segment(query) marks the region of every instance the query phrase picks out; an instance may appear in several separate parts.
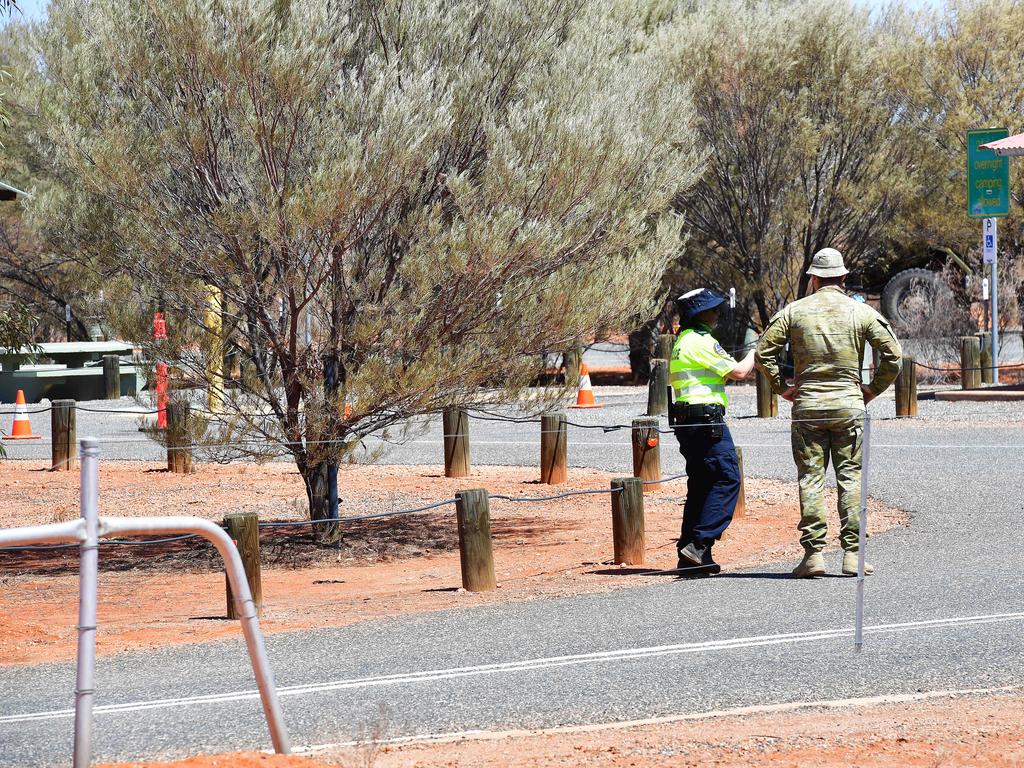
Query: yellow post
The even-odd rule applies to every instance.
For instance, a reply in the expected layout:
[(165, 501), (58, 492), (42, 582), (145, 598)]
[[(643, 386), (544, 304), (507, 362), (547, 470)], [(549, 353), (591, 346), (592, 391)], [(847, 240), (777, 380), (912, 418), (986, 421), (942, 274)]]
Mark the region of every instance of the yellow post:
[(223, 348), (221, 315), (222, 301), (222, 293), (216, 286), (207, 285), (207, 308), (204, 320), (205, 327), (211, 336), (210, 352), (207, 363), (208, 395), (208, 410), (212, 413), (221, 413), (223, 406), (224, 378), (223, 373)]

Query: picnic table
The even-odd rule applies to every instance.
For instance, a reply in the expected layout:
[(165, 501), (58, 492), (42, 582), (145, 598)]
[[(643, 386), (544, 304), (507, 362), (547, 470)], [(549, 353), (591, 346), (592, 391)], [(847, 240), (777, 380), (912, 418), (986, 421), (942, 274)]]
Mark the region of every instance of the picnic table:
[[(18, 389), (24, 390), (27, 402), (38, 403), (43, 399), (68, 398), (83, 400), (103, 399), (104, 393), (103, 369), (99, 364), (105, 355), (131, 356), (135, 348), (131, 343), (123, 341), (103, 341), (99, 342), (67, 342), (38, 344), (34, 347), (0, 348), (0, 402), (13, 402)], [(120, 365), (122, 395), (134, 395), (140, 387), (141, 369), (130, 359)], [(52, 363), (40, 363), (39, 360), (50, 360)]]

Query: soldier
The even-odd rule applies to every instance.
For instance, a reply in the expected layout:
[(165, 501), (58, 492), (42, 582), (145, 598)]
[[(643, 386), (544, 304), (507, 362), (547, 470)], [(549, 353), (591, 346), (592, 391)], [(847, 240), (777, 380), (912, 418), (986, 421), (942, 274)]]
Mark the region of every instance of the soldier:
[(740, 363), (727, 353), (711, 334), (712, 328), (717, 324), (720, 306), (726, 298), (710, 290), (701, 288), (682, 295), (676, 301), (682, 327), (673, 349), (669, 369), (673, 398), (670, 417), (686, 463), (687, 489), (681, 533), (677, 546), (678, 568), (692, 575), (716, 574), (722, 569), (712, 558), (712, 548), (730, 523), (738, 498), (740, 479), (737, 454), (729, 430), (724, 421), (727, 402), (725, 383), (726, 379), (743, 380), (753, 371), (753, 349)]
[[(901, 348), (888, 322), (875, 310), (846, 296), (843, 287), (847, 273), (840, 251), (828, 247), (815, 253), (809, 271), (812, 294), (790, 304), (772, 318), (756, 349), (756, 365), (768, 378), (774, 391), (793, 403), (791, 436), (793, 454), (798, 473), (801, 510), (800, 540), (806, 554), (793, 572), (794, 578), (811, 578), (826, 574), (822, 552), (826, 542), (827, 526), (823, 495), (826, 470), (831, 458), (838, 485), (838, 503), (841, 527), (840, 540), (843, 549), (842, 574), (856, 576), (859, 545), (859, 498), (865, 406), (893, 383), (901, 366)], [(860, 371), (866, 343), (879, 352), (880, 363), (871, 382), (862, 385)], [(795, 381), (787, 388), (781, 376), (778, 358), (788, 340), (794, 360)], [(865, 574), (873, 573), (873, 567), (865, 563)]]

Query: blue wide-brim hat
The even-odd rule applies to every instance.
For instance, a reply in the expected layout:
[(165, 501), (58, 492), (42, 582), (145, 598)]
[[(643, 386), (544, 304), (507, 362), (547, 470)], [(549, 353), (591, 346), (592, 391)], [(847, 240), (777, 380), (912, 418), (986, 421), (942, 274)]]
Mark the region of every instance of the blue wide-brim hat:
[(727, 300), (724, 296), (708, 288), (699, 288), (677, 297), (675, 301), (681, 322), (686, 323), (702, 312), (718, 307)]

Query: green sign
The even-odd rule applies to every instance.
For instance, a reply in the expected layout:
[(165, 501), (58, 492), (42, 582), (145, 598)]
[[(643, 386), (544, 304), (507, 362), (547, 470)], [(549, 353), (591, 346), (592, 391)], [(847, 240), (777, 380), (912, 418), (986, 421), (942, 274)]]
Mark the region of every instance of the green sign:
[(971, 218), (1003, 217), (1009, 214), (1009, 158), (997, 156), (992, 150), (980, 150), (978, 146), (1008, 137), (1008, 129), (984, 129), (967, 131), (967, 215)]

